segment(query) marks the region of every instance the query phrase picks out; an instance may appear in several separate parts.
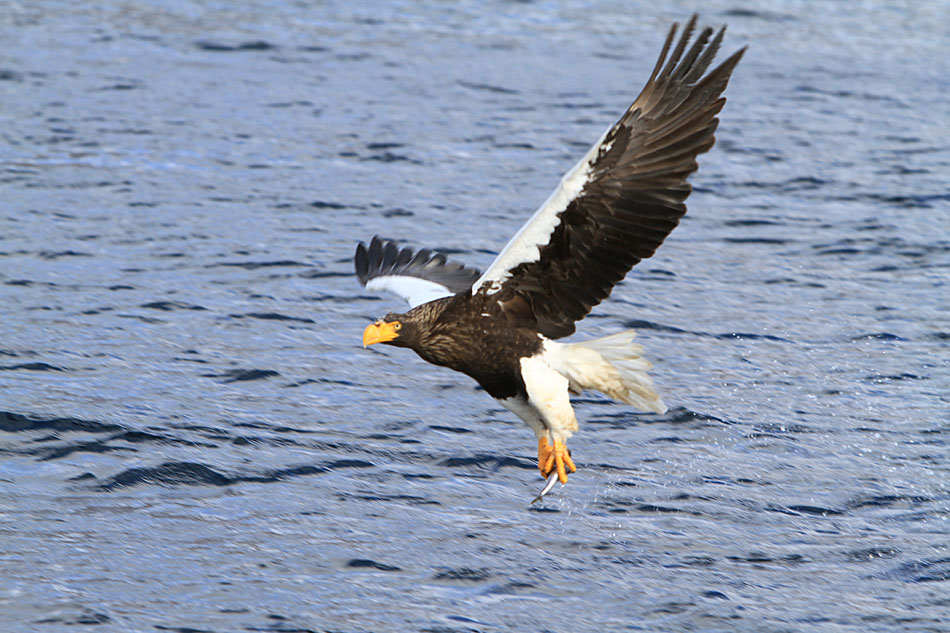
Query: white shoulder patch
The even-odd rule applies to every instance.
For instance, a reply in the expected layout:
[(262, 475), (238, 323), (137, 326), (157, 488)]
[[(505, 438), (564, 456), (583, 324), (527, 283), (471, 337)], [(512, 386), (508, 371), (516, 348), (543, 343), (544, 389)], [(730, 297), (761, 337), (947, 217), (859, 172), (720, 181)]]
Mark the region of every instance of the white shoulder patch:
[(416, 277), (400, 275), (387, 275), (370, 279), (365, 286), (366, 290), (388, 292), (404, 299), (414, 308), (420, 305), (437, 299), (454, 295), (450, 289), (438, 283)]
[(521, 264), (538, 261), (540, 257), (540, 249), (548, 243), (553, 232), (560, 222), (559, 214), (580, 194), (589, 179), (592, 165), (597, 156), (606, 137), (613, 128), (613, 125), (606, 130), (577, 164), (563, 176), (558, 186), (549, 197), (506, 245), (482, 276), (472, 286), (473, 295), (486, 283), (492, 283), (487, 292), (492, 294), (500, 289), (501, 285), (510, 275), (511, 270)]

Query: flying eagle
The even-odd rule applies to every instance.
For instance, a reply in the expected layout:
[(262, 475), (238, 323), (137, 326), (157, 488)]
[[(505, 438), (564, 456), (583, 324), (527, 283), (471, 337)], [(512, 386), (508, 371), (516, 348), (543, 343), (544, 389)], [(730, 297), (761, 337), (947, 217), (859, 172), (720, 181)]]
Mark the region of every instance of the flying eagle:
[(666, 409), (647, 372), (651, 367), (630, 330), (583, 342), (555, 342), (575, 332), (575, 324), (605, 299), (636, 263), (652, 255), (686, 212), (685, 201), (692, 189), (686, 178), (697, 169), (696, 156), (711, 149), (728, 79), (746, 49), (740, 49), (707, 74), (725, 32), (704, 28), (690, 47), (698, 16), (693, 15), (667, 61), (679, 24), (673, 24), (648, 82), (630, 107), (561, 180), (559, 186), (507, 244), (483, 274), (425, 249), (417, 252), (374, 237), (368, 247), (360, 242), (355, 253), (356, 275), (367, 290), (391, 292), (407, 300), (412, 307), (407, 313), (390, 313), (364, 329), (363, 347), (378, 343), (410, 348), (426, 361), (468, 374), (502, 405), (525, 421), (538, 438), (538, 467), (548, 483), (541, 495), (576, 469), (565, 443), (579, 429), (569, 396), (593, 389), (641, 410), (663, 413)]

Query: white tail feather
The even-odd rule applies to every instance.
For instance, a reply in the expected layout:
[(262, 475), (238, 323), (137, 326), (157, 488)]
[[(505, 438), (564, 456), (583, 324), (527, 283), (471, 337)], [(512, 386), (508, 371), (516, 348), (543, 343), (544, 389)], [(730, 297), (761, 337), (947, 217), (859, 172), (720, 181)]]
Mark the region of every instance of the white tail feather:
[(591, 340), (567, 344), (545, 341), (544, 357), (551, 367), (569, 379), (571, 390), (577, 393), (586, 389), (600, 391), (611, 398), (628, 404), (641, 410), (663, 413), (668, 409), (653, 388), (653, 382), (647, 372), (653, 365), (641, 356), (643, 347), (632, 342), (636, 333), (632, 329)]

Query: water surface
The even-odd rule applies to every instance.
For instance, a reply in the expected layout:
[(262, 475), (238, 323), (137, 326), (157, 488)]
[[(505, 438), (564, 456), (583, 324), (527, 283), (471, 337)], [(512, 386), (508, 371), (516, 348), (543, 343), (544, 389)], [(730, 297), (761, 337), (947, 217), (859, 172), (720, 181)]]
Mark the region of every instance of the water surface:
[(571, 441), (579, 472), (537, 506), (527, 506), (540, 487), (531, 432), (464, 377), (424, 363), (406, 350), (360, 348), (361, 329), (399, 302), (363, 292), (352, 275), (353, 245), (378, 233), (484, 267), (594, 139), (625, 109), (648, 76), (670, 21), (687, 19), (694, 4), (638, 5), (622, 2), (416, 5), (106, 1), (94, 7), (44, 0), (11, 5), (0, 13), (0, 301), (4, 307), (0, 336), (0, 622), (4, 631), (856, 631), (942, 631), (950, 620), (948, 265), (950, 257), (948, 9), (945, 3), (767, 3), (752, 11), (724, 1), (703, 3), (705, 21), (730, 24), (723, 53), (750, 44), (729, 88), (715, 149), (701, 158), (687, 217), (656, 256), (640, 265), (580, 327), (580, 338), (636, 327), (670, 412), (641, 415), (593, 394), (576, 401), (583, 431)]

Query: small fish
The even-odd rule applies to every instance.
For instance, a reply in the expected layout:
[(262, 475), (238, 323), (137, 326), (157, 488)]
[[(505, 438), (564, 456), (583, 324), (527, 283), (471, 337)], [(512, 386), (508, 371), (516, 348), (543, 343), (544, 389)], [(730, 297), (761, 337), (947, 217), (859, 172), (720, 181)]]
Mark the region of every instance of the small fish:
[(550, 474), (544, 487), (541, 491), (538, 496), (531, 501), (529, 505), (531, 505), (541, 500), (546, 494), (550, 492), (554, 485), (558, 480), (558, 475), (556, 471)]

